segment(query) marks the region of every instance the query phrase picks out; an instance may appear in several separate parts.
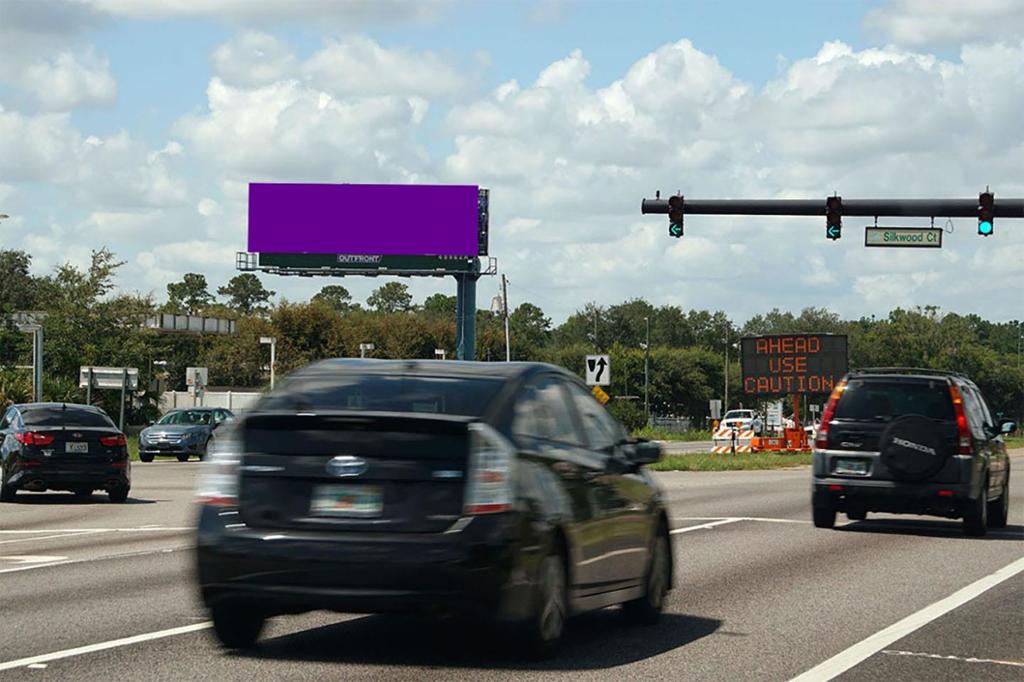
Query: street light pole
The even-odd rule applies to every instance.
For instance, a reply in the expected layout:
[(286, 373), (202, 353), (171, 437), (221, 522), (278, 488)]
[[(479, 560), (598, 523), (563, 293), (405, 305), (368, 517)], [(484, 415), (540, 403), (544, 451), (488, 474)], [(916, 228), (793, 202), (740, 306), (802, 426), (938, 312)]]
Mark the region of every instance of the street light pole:
[(644, 366), (644, 391), (645, 413), (649, 425), (650, 422), (649, 387), (649, 366), (650, 344), (650, 323), (649, 316), (645, 316), (646, 336)]
[(260, 342), (261, 344), (270, 346), (270, 389), (273, 390), (275, 383), (276, 349), (276, 337), (261, 337)]

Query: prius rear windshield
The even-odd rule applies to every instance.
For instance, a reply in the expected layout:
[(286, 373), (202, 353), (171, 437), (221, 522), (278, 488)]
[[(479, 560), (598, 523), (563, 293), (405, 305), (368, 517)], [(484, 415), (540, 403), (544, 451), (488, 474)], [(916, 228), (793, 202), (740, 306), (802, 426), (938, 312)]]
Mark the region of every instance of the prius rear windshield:
[(332, 377), (295, 378), (278, 393), (269, 395), (262, 402), (259, 408), (269, 410), (324, 411), (374, 411), (441, 414), (478, 417), (482, 415), (504, 384), (502, 380), (487, 378), (462, 378), (407, 376), (370, 375), (343, 375)]
[(934, 420), (955, 421), (955, 414), (948, 384), (942, 380), (889, 382), (870, 380), (851, 380), (847, 386), (837, 406), (835, 418), (862, 421), (888, 421), (904, 415), (920, 415)]

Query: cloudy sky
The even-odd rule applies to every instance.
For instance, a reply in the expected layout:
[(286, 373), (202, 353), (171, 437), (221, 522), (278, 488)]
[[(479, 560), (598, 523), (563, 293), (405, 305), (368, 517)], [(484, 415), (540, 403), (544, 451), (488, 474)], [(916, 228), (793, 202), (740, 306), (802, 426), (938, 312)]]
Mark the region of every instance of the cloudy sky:
[[(895, 306), (932, 304), (1002, 320), (1024, 316), (1024, 223), (997, 220), (995, 237), (979, 238), (972, 219), (955, 220), (942, 250), (911, 253), (863, 248), (863, 219), (847, 218), (841, 242), (827, 242), (822, 219), (690, 216), (685, 239), (670, 239), (665, 216), (640, 216), (640, 198), (680, 190), (691, 198), (819, 198), (835, 191), (848, 198), (974, 196), (988, 184), (999, 197), (1024, 197), (1024, 6), (1019, 0), (947, 0), (676, 2), (389, 0), (0, 0), (0, 214), (0, 246), (30, 251), (41, 274), (63, 261), (86, 263), (90, 249), (107, 246), (128, 262), (119, 277), (122, 288), (165, 297), (165, 285), (189, 271), (204, 272), (214, 288), (234, 275), (235, 252), (245, 248), (247, 182), (262, 181), (475, 183), (492, 189), (491, 250), (510, 279), (510, 304), (530, 299), (559, 322), (590, 300), (605, 305), (640, 295), (658, 304), (725, 310), (739, 321), (774, 307), (826, 306), (846, 316), (883, 314)], [(266, 277), (265, 284), (291, 300), (307, 298), (329, 281)], [(454, 292), (454, 282), (430, 280), (411, 284), (418, 299), (436, 291)], [(342, 283), (361, 299), (382, 281), (347, 277)], [(499, 285), (492, 277), (481, 282), (479, 304), (484, 308)]]

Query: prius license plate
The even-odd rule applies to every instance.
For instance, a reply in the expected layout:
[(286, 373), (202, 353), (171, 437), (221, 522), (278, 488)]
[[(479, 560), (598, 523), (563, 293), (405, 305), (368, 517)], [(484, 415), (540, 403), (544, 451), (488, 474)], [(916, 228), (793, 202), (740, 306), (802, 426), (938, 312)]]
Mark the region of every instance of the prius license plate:
[(867, 475), (868, 471), (868, 465), (867, 461), (859, 459), (837, 459), (835, 466), (835, 474)]
[(89, 448), (87, 442), (66, 442), (66, 453), (88, 453)]
[(313, 487), (310, 510), (312, 515), (317, 516), (349, 517), (360, 518), (371, 518), (381, 516), (383, 509), (383, 492), (379, 486), (354, 485), (319, 485)]

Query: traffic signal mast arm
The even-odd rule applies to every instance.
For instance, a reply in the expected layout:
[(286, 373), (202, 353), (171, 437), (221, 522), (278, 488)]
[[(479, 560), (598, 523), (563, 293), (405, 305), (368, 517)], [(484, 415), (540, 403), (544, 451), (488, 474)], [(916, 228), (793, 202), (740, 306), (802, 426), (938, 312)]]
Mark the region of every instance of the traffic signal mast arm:
[[(914, 217), (978, 217), (979, 203), (976, 199), (844, 199), (841, 204), (842, 216), (876, 217), (880, 216), (891, 217), (899, 216)], [(769, 215), (792, 216), (821, 216), (825, 214), (826, 202), (821, 199), (768, 199), (741, 199), (705, 200), (685, 198), (681, 201), (683, 214), (700, 215)], [(995, 199), (992, 208), (994, 218), (1024, 218), (1024, 198)], [(642, 214), (669, 214), (668, 199), (644, 199), (642, 203)]]

